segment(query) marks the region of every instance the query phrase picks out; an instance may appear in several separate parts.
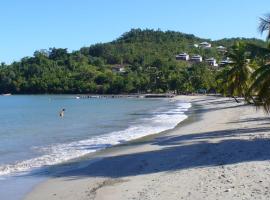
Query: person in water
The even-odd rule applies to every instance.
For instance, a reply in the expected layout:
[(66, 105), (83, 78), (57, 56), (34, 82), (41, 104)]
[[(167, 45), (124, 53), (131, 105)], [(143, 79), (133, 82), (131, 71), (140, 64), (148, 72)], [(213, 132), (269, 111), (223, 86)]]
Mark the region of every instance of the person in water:
[(60, 112), (60, 114), (59, 112), (60, 117), (64, 117), (64, 115), (65, 109), (63, 108)]

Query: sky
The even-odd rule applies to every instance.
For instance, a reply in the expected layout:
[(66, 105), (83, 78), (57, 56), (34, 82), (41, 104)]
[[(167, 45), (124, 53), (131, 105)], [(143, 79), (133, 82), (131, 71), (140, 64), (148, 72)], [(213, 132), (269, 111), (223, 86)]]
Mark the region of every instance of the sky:
[(260, 34), (257, 30), (259, 18), (265, 14), (270, 12), (270, 0), (0, 0), (0, 62), (10, 63), (14, 61), (18, 61), (23, 57), (28, 56), (32, 56), (35, 50), (46, 49), (51, 47), (62, 48), (68, 48), (69, 51), (77, 50), (82, 47), (101, 42), (108, 42), (117, 38), (132, 28), (144, 28), (179, 31), (185, 33), (193, 34), (199, 37), (206, 38), (214, 40), (223, 38), (236, 37), (253, 37), (265, 39), (265, 36)]

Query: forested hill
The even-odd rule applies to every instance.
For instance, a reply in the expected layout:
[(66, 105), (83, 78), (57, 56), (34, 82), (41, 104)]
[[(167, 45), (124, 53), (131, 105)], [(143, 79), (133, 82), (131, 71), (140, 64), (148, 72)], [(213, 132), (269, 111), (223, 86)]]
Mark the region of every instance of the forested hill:
[(176, 54), (183, 52), (186, 52), (192, 54), (199, 54), (205, 57), (215, 57), (219, 59), (220, 57), (215, 48), (208, 49), (207, 51), (203, 51), (195, 47), (194, 48), (194, 44), (198, 44), (205, 41), (211, 43), (215, 47), (220, 46), (220, 45), (228, 48), (232, 46), (236, 41), (242, 41), (262, 46), (266, 45), (264, 41), (254, 38), (235, 38), (225, 39), (214, 41), (197, 37), (191, 34), (186, 34), (179, 32), (172, 31), (168, 31), (164, 32), (159, 30), (150, 30), (132, 29), (132, 30), (124, 34), (119, 38), (115, 41), (103, 44), (99, 44), (93, 45), (89, 47), (85, 47), (80, 50), (84, 55), (89, 55), (103, 58), (107, 63), (112, 64), (123, 62), (131, 64), (135, 62), (142, 61), (147, 63), (151, 63), (155, 59), (158, 57), (163, 59), (174, 59)]
[[(211, 41), (207, 39), (198, 38), (193, 35), (170, 31), (133, 29), (112, 42), (96, 44), (89, 47), (84, 47), (77, 51), (68, 54), (67, 49), (59, 48), (52, 48), (48, 50), (35, 51), (33, 57), (28, 57), (22, 58), (20, 62), (15, 62), (9, 65), (2, 64), (0, 68), (0, 93), (30, 93), (34, 94), (41, 93), (124, 93), (147, 92), (165, 92), (169, 91), (190, 92), (200, 89), (212, 90), (216, 88), (216, 83), (215, 78), (217, 71), (211, 69), (205, 64), (199, 64), (200, 67), (183, 62), (175, 61), (175, 55), (184, 52), (191, 54), (201, 54), (204, 58), (213, 57), (220, 61), (224, 55), (218, 53), (215, 47), (222, 45), (228, 48), (236, 41), (243, 41), (261, 46), (267, 45), (262, 41), (257, 39), (246, 39), (240, 38)], [(210, 42), (214, 48), (204, 50), (193, 45), (204, 41)], [(121, 66), (118, 72), (116, 66)]]

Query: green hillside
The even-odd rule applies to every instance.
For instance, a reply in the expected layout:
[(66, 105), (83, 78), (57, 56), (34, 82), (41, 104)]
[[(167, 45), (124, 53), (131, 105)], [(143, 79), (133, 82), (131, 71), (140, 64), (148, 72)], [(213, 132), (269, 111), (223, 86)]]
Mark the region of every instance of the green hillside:
[[(0, 68), (0, 93), (31, 93), (35, 94), (42, 93), (126, 93), (149, 92), (166, 92), (170, 91), (185, 92), (192, 92), (200, 89), (213, 90), (217, 88), (215, 78), (219, 70), (214, 70), (205, 63), (193, 64), (181, 61), (176, 61), (175, 55), (184, 52), (191, 54), (201, 54), (203, 58), (214, 57), (218, 60), (222, 60), (225, 55), (217, 51), (216, 47), (223, 44), (228, 50), (235, 41), (243, 41), (263, 48), (266, 44), (262, 40), (254, 39), (237, 38), (233, 39), (226, 39), (215, 41), (199, 38), (193, 35), (170, 31), (132, 29), (114, 41), (107, 43), (101, 43), (82, 48), (69, 54), (67, 49), (53, 48), (34, 52), (33, 57), (26, 57), (9, 65), (2, 64)], [(212, 43), (212, 48), (208, 49), (194, 47), (194, 44), (198, 44), (204, 41)], [(113, 71), (115, 65), (121, 65), (124, 71)]]

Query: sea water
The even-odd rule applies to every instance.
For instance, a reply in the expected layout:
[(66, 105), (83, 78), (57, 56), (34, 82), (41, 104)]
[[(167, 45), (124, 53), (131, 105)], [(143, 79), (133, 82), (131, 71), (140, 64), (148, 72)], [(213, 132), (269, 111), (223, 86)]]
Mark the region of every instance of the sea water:
[[(158, 133), (173, 128), (180, 122), (187, 118), (185, 112), (191, 105), (182, 101), (171, 99), (156, 99), (122, 98), (117, 99), (111, 98), (100, 98), (78, 99), (72, 95), (15, 95), (11, 96), (0, 96), (0, 199), (21, 199), (23, 194), (27, 192), (37, 181), (43, 179), (43, 176), (38, 176), (37, 170), (42, 175), (42, 170), (49, 166), (57, 165), (62, 163), (108, 147), (122, 143), (148, 135)], [(65, 108), (64, 117), (60, 117), (59, 112)]]

